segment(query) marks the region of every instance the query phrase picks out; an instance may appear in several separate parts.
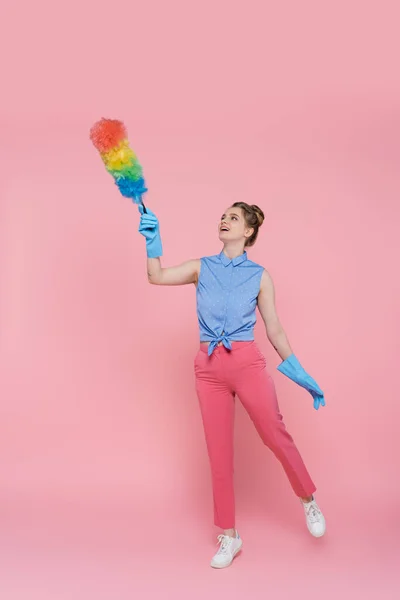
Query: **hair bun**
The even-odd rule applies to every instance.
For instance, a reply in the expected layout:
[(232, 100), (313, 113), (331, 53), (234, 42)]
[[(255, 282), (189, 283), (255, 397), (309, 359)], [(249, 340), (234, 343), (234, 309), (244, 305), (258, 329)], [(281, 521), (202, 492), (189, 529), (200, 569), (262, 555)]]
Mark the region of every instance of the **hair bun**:
[(265, 218), (263, 211), (256, 205), (251, 205), (252, 210), (253, 210), (257, 217), (259, 227), (260, 226), (262, 225)]

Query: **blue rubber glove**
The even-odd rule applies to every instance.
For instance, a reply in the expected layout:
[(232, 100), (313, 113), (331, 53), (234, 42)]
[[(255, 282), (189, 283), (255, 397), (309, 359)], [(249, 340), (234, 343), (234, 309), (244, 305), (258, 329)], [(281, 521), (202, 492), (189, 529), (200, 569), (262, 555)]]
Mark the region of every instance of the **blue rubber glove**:
[(317, 411), (320, 406), (325, 406), (324, 393), (313, 378), (306, 372), (294, 354), (292, 354), (278, 366), (278, 370), (290, 379), (308, 391), (312, 396), (314, 400), (314, 407)]
[(140, 234), (144, 236), (146, 240), (146, 249), (148, 258), (154, 258), (161, 257), (163, 253), (158, 220), (154, 213), (146, 207), (147, 213), (144, 213), (143, 207), (140, 203), (138, 207), (141, 214), (139, 228), (138, 230)]

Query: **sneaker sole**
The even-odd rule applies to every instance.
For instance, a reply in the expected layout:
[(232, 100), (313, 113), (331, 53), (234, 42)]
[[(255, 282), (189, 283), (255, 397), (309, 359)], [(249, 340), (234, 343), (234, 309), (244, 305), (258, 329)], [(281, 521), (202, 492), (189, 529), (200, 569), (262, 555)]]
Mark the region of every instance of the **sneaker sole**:
[(237, 550), (233, 553), (232, 559), (228, 564), (224, 565), (219, 565), (213, 564), (211, 561), (211, 567), (217, 569), (221, 569), (226, 568), (230, 566), (237, 555), (241, 552), (243, 544), (241, 544), (239, 548), (235, 549)]

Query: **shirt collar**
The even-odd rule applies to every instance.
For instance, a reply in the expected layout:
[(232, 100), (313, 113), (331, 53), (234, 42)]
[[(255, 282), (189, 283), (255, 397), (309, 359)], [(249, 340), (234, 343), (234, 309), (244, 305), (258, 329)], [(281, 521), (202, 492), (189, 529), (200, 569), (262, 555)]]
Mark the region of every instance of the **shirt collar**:
[(219, 257), (221, 261), (224, 266), (227, 266), (232, 263), (234, 267), (242, 263), (247, 260), (247, 253), (245, 252), (241, 255), (232, 259), (228, 258), (224, 253), (222, 250), (219, 256)]

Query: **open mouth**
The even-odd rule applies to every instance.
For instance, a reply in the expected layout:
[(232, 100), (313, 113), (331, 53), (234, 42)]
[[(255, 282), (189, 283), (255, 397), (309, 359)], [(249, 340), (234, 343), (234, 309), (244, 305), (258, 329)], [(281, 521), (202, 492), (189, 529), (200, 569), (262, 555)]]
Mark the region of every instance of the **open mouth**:
[(220, 229), (221, 233), (223, 231), (229, 231), (229, 228), (225, 226), (222, 226)]

